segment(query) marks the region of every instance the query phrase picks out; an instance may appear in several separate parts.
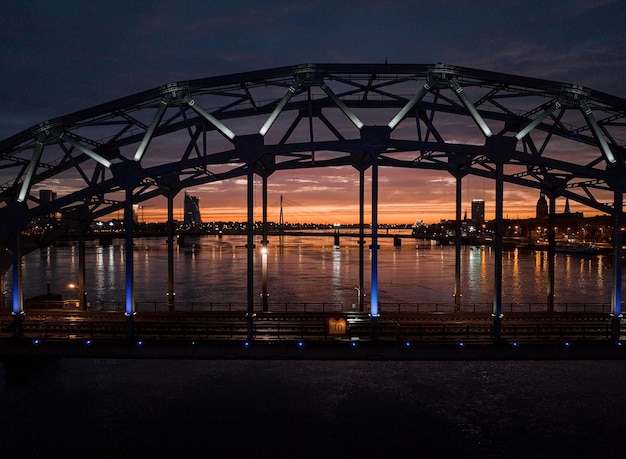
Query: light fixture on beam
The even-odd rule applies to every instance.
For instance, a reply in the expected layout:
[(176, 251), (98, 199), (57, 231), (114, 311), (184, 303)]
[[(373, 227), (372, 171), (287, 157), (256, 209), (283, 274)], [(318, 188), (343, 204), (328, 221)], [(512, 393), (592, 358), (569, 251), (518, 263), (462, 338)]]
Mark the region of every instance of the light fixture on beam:
[(430, 87), (426, 82), (418, 92), (401, 110), (388, 124), (389, 128), (393, 130), (399, 122), (403, 120), (406, 115), (425, 95), (429, 91)]
[(331, 90), (324, 81), (321, 85), (321, 89), (327, 94), (340, 109), (359, 130), (365, 125), (346, 105), (342, 100), (338, 98), (336, 94)]
[(224, 124), (201, 107), (197, 105), (193, 99), (187, 102), (192, 109), (206, 120), (212, 125), (223, 135), (230, 140), (232, 140), (235, 138), (235, 134), (227, 127)]
[(492, 133), (491, 131), (474, 106), (471, 102), (467, 97), (462, 88), (455, 77), (451, 82), (451, 86), (457, 96), (469, 112), (471, 116), (486, 137), (491, 137)]
[(556, 109), (561, 107), (561, 104), (557, 101), (552, 104), (530, 123), (516, 134), (515, 136), (519, 141), (524, 137), (533, 129), (537, 126), (545, 119), (553, 113)]
[(291, 98), (295, 93), (300, 86), (300, 81), (296, 81), (293, 85), (290, 86), (287, 92), (280, 101), (262, 127), (259, 132), (260, 135), (263, 136), (267, 133), (274, 122), (282, 111), (284, 107)]
[(581, 109), (588, 124), (600, 144), (600, 148), (604, 155), (606, 160), (610, 163), (616, 163), (616, 159), (611, 150), (606, 140), (604, 135), (601, 130), (589, 106), (585, 103), (581, 105)]
[(77, 140), (65, 133), (61, 135), (61, 139), (71, 145), (96, 161), (103, 166), (107, 168), (111, 168), (111, 162), (105, 158), (88, 148), (79, 143)]
[(32, 178), (39, 163), (40, 159), (44, 146), (42, 143), (36, 143), (35, 150), (34, 148), (33, 154), (25, 172), (24, 179), (21, 186), (17, 199), (18, 202), (24, 202), (29, 191), (31, 186)]
[(136, 161), (140, 161), (147, 148), (153, 137), (157, 127), (161, 120), (167, 108), (167, 104), (162, 100), (154, 118), (150, 126), (146, 132), (135, 154), (133, 159)]

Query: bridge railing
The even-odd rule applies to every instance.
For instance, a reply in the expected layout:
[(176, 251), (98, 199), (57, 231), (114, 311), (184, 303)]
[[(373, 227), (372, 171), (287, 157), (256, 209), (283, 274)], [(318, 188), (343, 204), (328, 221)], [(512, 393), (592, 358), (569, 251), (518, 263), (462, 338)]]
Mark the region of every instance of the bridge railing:
[[(490, 342), (493, 337), (493, 324), (486, 321), (440, 321), (406, 322), (384, 321), (375, 325), (370, 321), (348, 323), (344, 339), (372, 339), (376, 334), (376, 339), (430, 343), (445, 342)], [(178, 321), (141, 320), (135, 323), (134, 336), (139, 339), (178, 340), (218, 340), (247, 339), (248, 333), (246, 320), (226, 320)], [(596, 322), (565, 323), (541, 322), (503, 322), (502, 337), (511, 342), (549, 342), (569, 340), (606, 341), (612, 337), (611, 325), (607, 320)], [(71, 320), (25, 320), (22, 324), (21, 337), (25, 339), (50, 340), (85, 340), (89, 339), (120, 340), (128, 339), (125, 320), (114, 320), (75, 321)], [(253, 324), (253, 340), (274, 339), (338, 339), (328, 331), (327, 322), (321, 316), (314, 320), (296, 320), (288, 317), (272, 320), (255, 320)], [(14, 338), (14, 324), (9, 320), (0, 320), (0, 335), (4, 338)], [(620, 325), (621, 334), (626, 333), (626, 323)]]
[[(490, 313), (493, 309), (493, 302), (483, 302), (463, 303), (459, 307), (453, 303), (433, 302), (385, 302), (379, 304), (379, 310), (382, 315), (386, 312), (403, 313)], [(273, 312), (358, 312), (356, 304), (351, 304), (328, 302), (277, 302), (269, 304), (269, 310)], [(193, 302), (176, 302), (173, 306), (176, 311), (205, 312), (234, 312), (247, 310), (247, 303), (241, 302), (191, 301)], [(611, 313), (611, 304), (604, 302), (564, 302), (554, 304), (553, 313)], [(80, 310), (82, 305), (79, 300), (73, 299), (65, 300), (44, 300), (38, 301), (28, 300), (25, 304), (25, 310), (33, 309), (58, 310)], [(523, 302), (507, 302), (502, 304), (502, 313), (548, 313), (547, 305), (543, 303)], [(98, 301), (87, 301), (87, 310), (110, 311), (125, 311), (125, 301)], [(137, 301), (134, 308), (138, 312), (165, 312), (169, 310), (171, 305), (164, 301)], [(254, 311), (262, 310), (262, 304), (254, 304)], [(7, 301), (6, 310), (11, 311), (11, 302)], [(363, 310), (367, 312), (370, 308), (370, 304), (365, 304)]]

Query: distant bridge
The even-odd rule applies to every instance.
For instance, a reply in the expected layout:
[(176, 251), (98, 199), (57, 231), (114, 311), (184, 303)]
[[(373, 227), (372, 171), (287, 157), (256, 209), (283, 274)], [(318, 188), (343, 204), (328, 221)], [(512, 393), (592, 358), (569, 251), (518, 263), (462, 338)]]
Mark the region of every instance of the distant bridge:
[[(252, 263), (254, 252), (254, 176), (262, 178), (263, 223), (267, 223), (267, 185), (273, 172), (309, 168), (346, 166), (358, 172), (361, 239), (359, 292), (365, 296), (363, 276), (365, 172), (371, 173), (371, 247), (378, 247), (378, 178), (380, 168), (432, 169), (448, 172), (456, 181), (456, 235), (455, 304), (461, 309), (460, 255), (461, 179), (469, 174), (494, 181), (495, 201), (493, 335), (496, 340), (501, 336), (502, 312), (503, 195), (505, 182), (542, 191), (549, 199), (550, 219), (547, 310), (554, 309), (554, 231), (555, 199), (562, 196), (614, 217), (613, 292), (611, 302), (612, 340), (620, 339), (623, 196), (626, 189), (625, 146), (626, 100), (577, 85), (440, 64), (307, 64), (172, 83), (44, 122), (0, 142), (0, 241), (6, 249), (0, 252), (0, 274), (13, 267), (11, 310), (18, 324), (24, 313), (20, 265), (21, 254), (29, 248), (20, 242), (20, 235), (32, 222), (58, 212), (64, 227), (41, 238), (42, 245), (67, 232), (82, 235), (91, 221), (122, 209), (124, 213), (126, 254), (133, 254), (133, 206), (162, 195), (168, 201), (168, 293), (174, 310), (173, 235), (173, 199), (182, 189), (240, 177), (247, 179), (248, 329), (251, 334), (254, 299)], [(125, 313), (132, 336), (135, 308), (132, 256), (127, 256)], [(379, 317), (377, 250), (371, 251), (370, 315), (375, 322)], [(60, 181), (74, 184), (72, 189), (54, 199), (42, 199), (36, 191), (55, 188)], [(80, 291), (84, 293), (84, 252), (81, 248)], [(472, 128), (459, 136), (458, 125)]]

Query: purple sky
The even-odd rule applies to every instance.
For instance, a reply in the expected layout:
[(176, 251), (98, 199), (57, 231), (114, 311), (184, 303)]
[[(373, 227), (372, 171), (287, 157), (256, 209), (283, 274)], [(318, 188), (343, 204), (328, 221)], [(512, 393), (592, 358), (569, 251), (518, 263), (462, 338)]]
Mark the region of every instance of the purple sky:
[[(433, 63), (437, 62), (579, 84), (626, 98), (626, 3), (620, 0), (514, 1), (358, 1), (251, 1), (235, 0), (167, 2), (155, 1), (72, 1), (0, 0), (0, 140), (48, 119), (170, 82), (310, 62), (353, 63)], [(448, 200), (453, 187), (450, 175), (431, 173), (418, 181), (430, 186), (419, 190), (419, 185), (385, 192), (401, 194), (393, 199), (409, 222), (428, 216), (445, 202), (445, 216), (453, 218), (454, 204)], [(292, 183), (292, 194), (286, 193), (294, 206), (306, 208), (317, 196), (323, 201), (333, 199), (333, 209), (353, 209), (358, 203), (355, 171), (324, 171), (346, 181), (348, 201), (340, 202), (321, 193), (326, 186), (318, 174), (304, 171), (275, 185), (271, 203)], [(238, 207), (224, 195), (239, 196), (239, 183), (227, 183), (190, 191), (201, 196), (205, 219), (217, 218), (218, 210)], [(504, 213), (512, 217), (528, 217), (520, 204), (536, 203), (536, 194), (513, 189), (509, 191)], [(464, 201), (482, 193), (487, 201), (492, 185), (471, 177)], [(398, 184), (410, 177), (387, 175), (387, 180)], [(305, 211), (294, 219), (307, 219)], [(161, 206), (157, 201), (146, 212)], [(410, 202), (421, 202), (412, 210)]]

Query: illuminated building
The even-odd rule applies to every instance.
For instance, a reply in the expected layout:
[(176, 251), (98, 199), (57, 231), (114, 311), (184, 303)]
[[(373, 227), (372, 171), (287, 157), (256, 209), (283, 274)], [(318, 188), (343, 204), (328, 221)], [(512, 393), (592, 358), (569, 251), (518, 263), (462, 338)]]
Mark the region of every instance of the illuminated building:
[(184, 226), (197, 226), (202, 224), (200, 212), (199, 202), (199, 198), (194, 196), (189, 195), (185, 192), (184, 199)]

